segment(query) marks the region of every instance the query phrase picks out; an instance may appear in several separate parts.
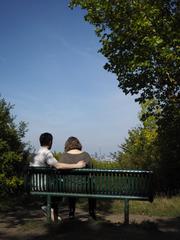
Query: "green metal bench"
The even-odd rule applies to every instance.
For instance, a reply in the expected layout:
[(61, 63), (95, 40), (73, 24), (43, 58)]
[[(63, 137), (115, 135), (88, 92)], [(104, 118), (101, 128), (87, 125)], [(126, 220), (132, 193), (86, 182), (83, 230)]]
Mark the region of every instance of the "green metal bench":
[(152, 202), (154, 197), (153, 172), (149, 171), (123, 170), (113, 170), (91, 169), (62, 170), (57, 170), (53, 168), (49, 168), (29, 167), (26, 177), (26, 189), (30, 194), (46, 196), (47, 198), (47, 219), (50, 223), (51, 201), (51, 196), (70, 197), (100, 198), (109, 199), (119, 199), (124, 200), (124, 221), (127, 225), (129, 222), (129, 200), (137, 200), (148, 201)]

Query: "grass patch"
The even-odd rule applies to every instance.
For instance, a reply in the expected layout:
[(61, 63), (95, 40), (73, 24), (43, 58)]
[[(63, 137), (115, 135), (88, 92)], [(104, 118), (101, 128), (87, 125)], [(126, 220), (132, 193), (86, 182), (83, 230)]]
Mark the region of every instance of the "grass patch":
[[(130, 210), (130, 214), (134, 214), (151, 216), (168, 217), (180, 217), (180, 196), (175, 196), (170, 198), (162, 196), (164, 197), (156, 197), (152, 203), (144, 201), (129, 201)], [(18, 208), (18, 206), (24, 207), (27, 209), (39, 209), (43, 202), (41, 198), (37, 198), (30, 196), (6, 197), (1, 196), (0, 201), (0, 212), (6, 212), (11, 209)], [(97, 211), (111, 214), (124, 213), (124, 202), (121, 200), (113, 200), (107, 199), (105, 200), (97, 199)], [(88, 200), (81, 198), (77, 200), (77, 206), (83, 210), (88, 211)], [(60, 206), (67, 208), (68, 204), (67, 200), (60, 202)], [(45, 200), (45, 198), (42, 199)]]
[[(153, 202), (154, 203), (151, 203), (143, 201), (130, 201), (130, 213), (133, 214), (137, 214), (150, 216), (169, 217), (179, 217), (180, 215), (180, 196), (175, 196), (177, 197), (166, 198), (168, 197), (156, 197)], [(114, 200), (112, 206), (112, 212), (115, 213), (120, 212), (124, 210), (124, 206), (123, 201)]]
[[(156, 197), (152, 203), (144, 201), (132, 201), (134, 200), (129, 201), (129, 206), (130, 214), (144, 215), (148, 216), (169, 217), (179, 217), (180, 215), (180, 196), (175, 196), (170, 198), (166, 197)], [(124, 202), (121, 200), (112, 200), (108, 199), (104, 200), (98, 199), (97, 202), (97, 211), (113, 214), (122, 213), (123, 215), (124, 211)], [(88, 208), (88, 200), (86, 199), (79, 199), (77, 202), (77, 207), (82, 208), (80, 209), (87, 210)]]

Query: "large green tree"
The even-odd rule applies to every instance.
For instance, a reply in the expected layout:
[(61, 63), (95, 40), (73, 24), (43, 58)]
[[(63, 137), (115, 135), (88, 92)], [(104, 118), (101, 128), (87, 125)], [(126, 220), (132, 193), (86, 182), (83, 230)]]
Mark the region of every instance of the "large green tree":
[(27, 164), (27, 158), (29, 153), (29, 149), (25, 143), (24, 144), (22, 140), (24, 136), (27, 129), (27, 126), (25, 122), (21, 122), (18, 124), (15, 123), (15, 118), (12, 114), (13, 105), (7, 103), (4, 99), (0, 97), (0, 192), (13, 192), (17, 190), (23, 183), (23, 172), (24, 168)]
[(179, 2), (171, 0), (72, 0), (70, 6), (72, 7), (79, 6), (86, 10), (85, 20), (94, 25), (102, 47), (100, 51), (108, 60), (104, 67), (109, 71), (115, 73), (119, 82), (119, 86), (125, 93), (138, 94), (137, 100), (142, 101), (149, 98), (157, 98), (159, 103), (163, 105), (170, 101), (176, 101), (179, 96), (179, 78), (180, 72), (179, 67), (180, 63), (180, 59), (179, 55), (180, 51), (179, 45), (180, 41), (179, 36)]

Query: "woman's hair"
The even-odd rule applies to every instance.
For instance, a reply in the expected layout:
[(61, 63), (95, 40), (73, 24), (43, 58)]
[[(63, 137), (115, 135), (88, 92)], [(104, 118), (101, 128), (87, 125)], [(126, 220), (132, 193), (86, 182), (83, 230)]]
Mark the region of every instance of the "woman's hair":
[(74, 149), (82, 150), (82, 146), (79, 140), (75, 137), (71, 136), (72, 137), (69, 137), (65, 143), (65, 149), (64, 147), (65, 152), (67, 152)]

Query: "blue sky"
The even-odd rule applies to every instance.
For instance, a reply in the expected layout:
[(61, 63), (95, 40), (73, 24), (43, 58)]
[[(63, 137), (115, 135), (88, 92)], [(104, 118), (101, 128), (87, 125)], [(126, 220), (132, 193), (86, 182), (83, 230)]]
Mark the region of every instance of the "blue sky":
[(94, 152), (107, 154), (118, 150), (118, 145), (122, 143), (127, 135), (129, 130), (139, 124), (138, 117), (139, 107), (132, 96), (125, 96), (118, 87), (116, 76), (104, 70), (103, 66), (106, 60), (101, 54), (97, 52), (100, 46), (94, 31), (93, 27), (83, 20), (84, 13), (81, 9), (69, 10), (67, 0), (0, 0), (0, 95), (8, 101), (15, 105), (14, 110), (17, 122), (22, 120), (28, 123), (28, 131), (24, 140), (29, 142), (37, 149), (39, 145), (38, 140), (40, 134), (45, 131), (50, 132), (54, 135), (54, 145), (52, 150), (63, 151), (64, 143), (69, 136), (75, 136), (79, 138), (85, 150), (93, 154)]

